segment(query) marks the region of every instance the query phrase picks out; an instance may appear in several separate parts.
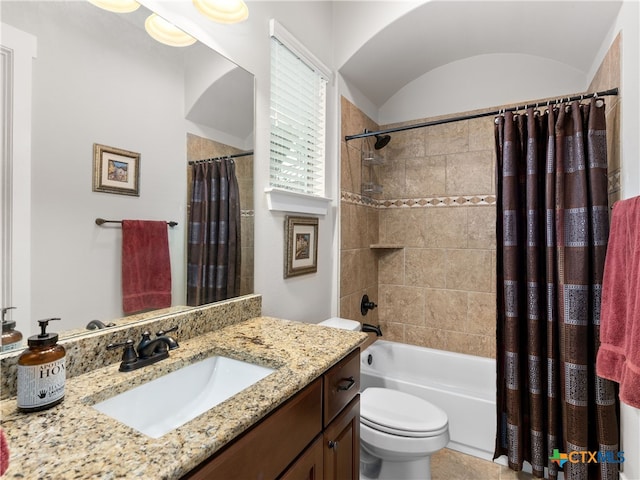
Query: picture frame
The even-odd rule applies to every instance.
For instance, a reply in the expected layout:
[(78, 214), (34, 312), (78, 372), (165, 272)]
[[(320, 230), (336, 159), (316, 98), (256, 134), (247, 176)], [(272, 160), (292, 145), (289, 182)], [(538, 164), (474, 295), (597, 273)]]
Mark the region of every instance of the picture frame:
[(122, 149), (94, 143), (93, 147), (94, 153), (93, 176), (93, 191), (107, 193), (135, 196), (139, 196), (139, 185), (140, 153), (130, 151)]
[(284, 268), (284, 278), (317, 272), (318, 229), (318, 218), (310, 217), (285, 216), (285, 245)]

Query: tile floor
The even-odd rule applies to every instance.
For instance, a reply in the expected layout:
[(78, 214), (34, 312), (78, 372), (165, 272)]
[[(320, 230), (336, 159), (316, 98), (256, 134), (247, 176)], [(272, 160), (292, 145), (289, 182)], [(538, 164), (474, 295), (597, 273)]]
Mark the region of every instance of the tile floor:
[(514, 472), (507, 467), (490, 461), (486, 461), (479, 458), (448, 449), (444, 449), (432, 456), (431, 464), (432, 476), (432, 480), (533, 480), (533, 475), (522, 472)]

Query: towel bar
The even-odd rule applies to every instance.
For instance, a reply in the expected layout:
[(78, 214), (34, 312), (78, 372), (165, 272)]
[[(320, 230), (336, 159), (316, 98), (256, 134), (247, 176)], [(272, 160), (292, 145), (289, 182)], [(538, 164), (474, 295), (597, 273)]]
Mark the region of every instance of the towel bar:
[[(108, 220), (101, 218), (96, 218), (95, 221), (96, 225), (102, 225), (106, 223), (120, 223), (121, 225), (122, 221), (120, 220)], [(173, 221), (170, 221), (166, 222), (169, 227), (174, 227), (178, 225), (178, 222)]]

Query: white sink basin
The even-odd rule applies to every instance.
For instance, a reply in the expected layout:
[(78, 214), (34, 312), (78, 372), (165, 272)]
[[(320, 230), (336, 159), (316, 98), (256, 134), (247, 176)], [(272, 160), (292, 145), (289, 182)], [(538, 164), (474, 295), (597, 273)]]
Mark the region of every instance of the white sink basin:
[(220, 356), (215, 356), (185, 367), (96, 404), (92, 406), (105, 414), (153, 438), (158, 438), (189, 421), (269, 375), (274, 369)]

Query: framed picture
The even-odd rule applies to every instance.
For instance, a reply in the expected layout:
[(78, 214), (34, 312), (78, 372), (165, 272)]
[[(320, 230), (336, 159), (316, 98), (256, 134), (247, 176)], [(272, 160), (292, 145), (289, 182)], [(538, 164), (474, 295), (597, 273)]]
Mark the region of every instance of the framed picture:
[(140, 154), (138, 153), (116, 148), (98, 144), (94, 144), (93, 188), (93, 191), (126, 195), (139, 196), (139, 180)]
[(285, 253), (284, 278), (315, 272), (317, 271), (317, 261), (318, 219), (309, 217), (298, 217), (286, 216), (285, 221)]

